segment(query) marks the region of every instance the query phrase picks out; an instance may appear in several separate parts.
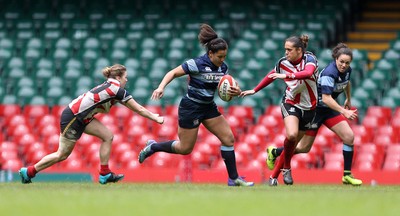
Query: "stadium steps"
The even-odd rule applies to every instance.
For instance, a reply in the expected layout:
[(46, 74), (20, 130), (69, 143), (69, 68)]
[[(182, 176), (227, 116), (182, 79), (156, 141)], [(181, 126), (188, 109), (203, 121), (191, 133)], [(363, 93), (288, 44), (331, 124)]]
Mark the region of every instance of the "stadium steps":
[[(400, 30), (400, 2), (394, 1), (386, 0), (381, 2), (372, 2), (374, 1), (365, 2), (364, 9), (362, 12), (361, 19), (355, 24), (354, 31), (348, 32), (347, 37), (348, 41), (346, 42), (351, 48), (358, 49), (365, 49), (368, 53), (368, 58), (372, 63), (382, 58), (382, 55), (384, 51), (390, 48), (389, 42), (397, 38), (397, 34)], [(370, 68), (374, 66), (371, 64)]]

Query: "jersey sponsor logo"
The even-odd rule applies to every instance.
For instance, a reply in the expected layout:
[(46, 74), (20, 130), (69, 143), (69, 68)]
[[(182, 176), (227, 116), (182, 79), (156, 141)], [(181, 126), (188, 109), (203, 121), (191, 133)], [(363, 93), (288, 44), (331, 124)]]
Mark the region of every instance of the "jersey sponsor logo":
[(205, 69), (205, 71), (211, 72), (212, 70), (210, 67), (206, 66)]
[(199, 123), (199, 119), (195, 119), (194, 121), (193, 119), (193, 124), (194, 126), (198, 126), (200, 122)]

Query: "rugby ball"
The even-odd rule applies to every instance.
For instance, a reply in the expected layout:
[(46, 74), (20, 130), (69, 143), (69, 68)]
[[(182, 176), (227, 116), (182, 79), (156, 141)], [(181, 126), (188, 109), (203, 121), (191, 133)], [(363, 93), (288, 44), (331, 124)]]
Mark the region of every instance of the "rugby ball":
[(224, 75), (220, 80), (218, 86), (218, 96), (224, 101), (228, 101), (232, 100), (233, 97), (229, 95), (228, 94), (228, 90), (233, 86), (237, 86), (237, 83), (232, 76), (228, 75)]

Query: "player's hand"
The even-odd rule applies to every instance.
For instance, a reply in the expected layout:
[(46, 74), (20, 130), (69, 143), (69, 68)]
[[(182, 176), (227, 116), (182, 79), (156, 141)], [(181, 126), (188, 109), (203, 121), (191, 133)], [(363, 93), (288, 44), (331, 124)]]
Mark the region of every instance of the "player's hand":
[(162, 98), (163, 94), (163, 92), (164, 90), (160, 88), (158, 88), (154, 90), (151, 97), (152, 100), (158, 100)]
[(241, 90), (239, 86), (231, 86), (229, 90), (228, 91), (228, 95), (233, 96), (237, 96), (241, 94)]
[(160, 114), (154, 114), (156, 118), (155, 119), (156, 122), (160, 124), (163, 124), (164, 122), (164, 117), (160, 116), (158, 115)]
[(242, 91), (239, 96), (240, 97), (244, 97), (248, 95), (252, 95), (256, 93), (255, 92), (254, 90), (245, 90), (247, 91)]
[(358, 109), (352, 110), (345, 109), (343, 113), (342, 113), (347, 119), (352, 120), (356, 119), (358, 117), (357, 110)]

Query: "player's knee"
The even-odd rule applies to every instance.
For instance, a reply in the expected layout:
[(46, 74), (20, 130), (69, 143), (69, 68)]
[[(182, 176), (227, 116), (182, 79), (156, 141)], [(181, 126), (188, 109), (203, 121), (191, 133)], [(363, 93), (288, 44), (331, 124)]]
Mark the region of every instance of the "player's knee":
[(286, 138), (287, 138), (288, 141), (292, 142), (296, 142), (297, 137), (297, 133), (288, 133)]
[(191, 153), (193, 150), (193, 148), (184, 148), (180, 150), (182, 151), (178, 152), (183, 155), (187, 155)]
[(354, 140), (354, 136), (353, 132), (348, 132), (344, 134), (343, 133), (342, 139), (343, 143), (345, 143), (349, 145), (353, 145)]
[(102, 138), (103, 143), (104, 142), (108, 142), (111, 143), (113, 141), (114, 135), (111, 133), (103, 137)]

